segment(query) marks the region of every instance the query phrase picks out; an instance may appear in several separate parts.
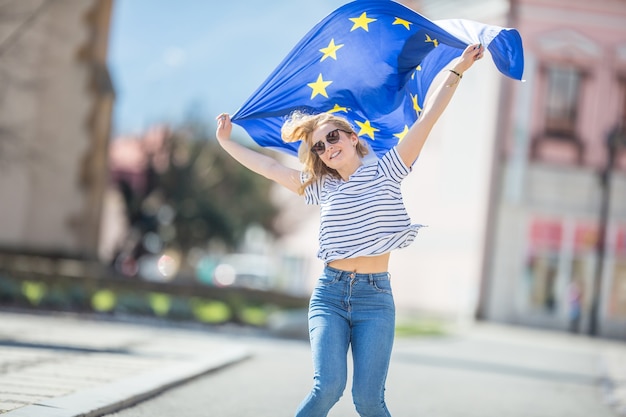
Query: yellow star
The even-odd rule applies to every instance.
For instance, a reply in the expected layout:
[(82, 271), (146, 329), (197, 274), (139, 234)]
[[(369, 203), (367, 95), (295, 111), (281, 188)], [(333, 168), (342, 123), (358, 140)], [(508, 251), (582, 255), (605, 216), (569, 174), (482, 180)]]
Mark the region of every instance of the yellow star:
[(318, 50), (324, 54), (321, 59), (320, 62), (325, 60), (326, 58), (331, 57), (336, 60), (337, 60), (336, 51), (345, 45), (341, 44), (339, 45), (335, 45), (334, 40), (332, 38), (328, 46), (328, 47)]
[(343, 112), (347, 113), (348, 112), (348, 108), (340, 106), (338, 105), (340, 104), (335, 104), (333, 108), (330, 110), (326, 112), (328, 113), (332, 113)]
[(409, 131), (409, 127), (406, 125), (405, 124), (403, 131), (399, 133), (392, 135), (398, 138), (398, 142), (401, 142)]
[(396, 17), (392, 25), (402, 25), (408, 30), (410, 30), (410, 26), (412, 23), (406, 20)]
[(413, 104), (413, 108), (416, 112), (416, 114), (420, 114), (418, 113), (422, 111), (418, 103), (418, 98), (417, 94), (415, 95), (411, 95), (411, 97)]
[(332, 83), (332, 81), (324, 81), (322, 77), (322, 74), (320, 73), (317, 79), (314, 83), (308, 83), (307, 85), (312, 88), (311, 100), (312, 99), (317, 95), (320, 94), (327, 98), (328, 98), (328, 96), (326, 92), (326, 87)]
[(436, 39), (431, 39), (429, 35), (427, 34), (426, 33), (426, 38), (425, 42), (427, 43), (432, 42), (434, 46), (434, 47), (438, 47), (438, 40)]
[(369, 137), (373, 140), (375, 139), (374, 134), (375, 136), (375, 132), (379, 131), (379, 129), (372, 127), (368, 119), (364, 122), (354, 121), (360, 127), (360, 131), (358, 133), (359, 136), (366, 135), (371, 136)]
[(421, 71), (421, 65), (419, 65), (415, 68), (417, 69), (411, 74), (411, 79), (414, 79), (417, 71)]
[(417, 71), (421, 71), (422, 70), (422, 66), (420, 65), (418, 65), (417, 68), (414, 69), (416, 70), (411, 73), (411, 79), (414, 80), (415, 78), (415, 74), (417, 74)]
[(368, 31), (368, 24), (377, 20), (378, 19), (368, 18), (365, 11), (357, 18), (349, 18), (354, 24), (350, 31), (354, 31), (355, 29), (360, 28), (365, 29), (363, 30)]

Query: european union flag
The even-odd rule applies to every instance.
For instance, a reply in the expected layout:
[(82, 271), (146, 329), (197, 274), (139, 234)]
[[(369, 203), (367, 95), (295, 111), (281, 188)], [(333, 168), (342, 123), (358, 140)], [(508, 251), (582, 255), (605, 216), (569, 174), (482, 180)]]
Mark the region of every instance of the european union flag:
[(286, 117), (296, 109), (307, 113), (333, 112), (342, 115), (352, 123), (357, 133), (380, 156), (399, 142), (419, 116), (428, 88), (436, 75), (470, 44), (481, 43), (489, 50), (496, 66), (503, 74), (515, 79), (521, 79), (523, 70), (523, 52), (521, 38), (517, 31), (466, 20), (431, 21), (401, 4), (388, 0), (358, 0), (340, 7), (320, 22), (302, 39), (259, 88), (232, 117), (233, 122), (243, 127), (260, 146), (278, 149), (296, 155), (299, 143), (283, 143), (279, 131)]

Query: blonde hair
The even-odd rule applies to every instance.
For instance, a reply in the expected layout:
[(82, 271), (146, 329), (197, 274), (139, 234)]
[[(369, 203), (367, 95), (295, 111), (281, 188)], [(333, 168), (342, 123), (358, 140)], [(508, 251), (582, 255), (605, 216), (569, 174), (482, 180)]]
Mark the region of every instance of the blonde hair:
[[(303, 170), (306, 180), (301, 185), (298, 191), (300, 195), (304, 194), (305, 188), (319, 179), (327, 174), (336, 178), (341, 178), (337, 171), (325, 165), (319, 156), (311, 150), (313, 139), (313, 133), (318, 127), (328, 123), (343, 131), (356, 134), (351, 124), (344, 118), (328, 113), (322, 113), (313, 115), (300, 112), (293, 112), (281, 128), (281, 135), (284, 142), (294, 142), (301, 141), (298, 152), (299, 159), (303, 166)], [(368, 147), (360, 138), (356, 145), (357, 154), (362, 158), (368, 154)]]

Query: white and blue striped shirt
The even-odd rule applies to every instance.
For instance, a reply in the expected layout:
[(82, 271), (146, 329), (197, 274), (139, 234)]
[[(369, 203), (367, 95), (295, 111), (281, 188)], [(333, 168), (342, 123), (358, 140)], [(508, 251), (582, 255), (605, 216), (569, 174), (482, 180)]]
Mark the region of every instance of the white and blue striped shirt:
[(401, 195), (401, 181), (410, 173), (410, 168), (405, 165), (394, 147), (375, 163), (361, 166), (350, 177), (348, 181), (327, 176), (320, 178), (305, 189), (305, 203), (320, 205), (321, 214), (320, 219), (319, 244), (318, 257), (328, 264), (333, 260), (377, 255), (408, 246), (414, 240), (421, 225), (411, 223)]

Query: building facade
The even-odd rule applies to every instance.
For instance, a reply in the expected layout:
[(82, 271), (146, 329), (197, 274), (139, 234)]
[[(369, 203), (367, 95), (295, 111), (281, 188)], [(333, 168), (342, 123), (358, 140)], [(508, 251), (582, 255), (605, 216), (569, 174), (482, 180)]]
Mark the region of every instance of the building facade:
[[(495, 151), (480, 296), (478, 316), (490, 320), (626, 338), (626, 143), (615, 130), (624, 128), (626, 115), (626, 1), (604, 0), (594, 2), (549, 0), (517, 0), (510, 3), (511, 24), (521, 32), (525, 49), (525, 83), (510, 86), (508, 93), (502, 96), (500, 134)], [(615, 148), (615, 163), (610, 166), (609, 138), (617, 143), (625, 142)]]
[(106, 64), (112, 0), (23, 0), (5, 3), (0, 12), (2, 23), (0, 30), (0, 190), (0, 249), (8, 251), (90, 258), (97, 258), (102, 201), (107, 179), (106, 161), (114, 96)]

